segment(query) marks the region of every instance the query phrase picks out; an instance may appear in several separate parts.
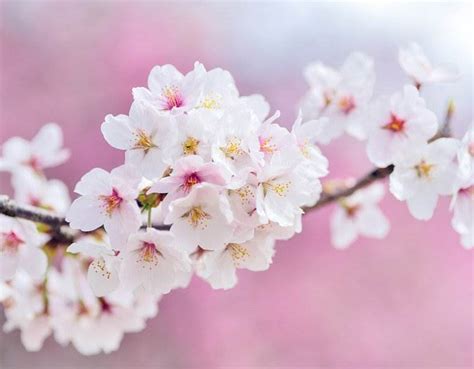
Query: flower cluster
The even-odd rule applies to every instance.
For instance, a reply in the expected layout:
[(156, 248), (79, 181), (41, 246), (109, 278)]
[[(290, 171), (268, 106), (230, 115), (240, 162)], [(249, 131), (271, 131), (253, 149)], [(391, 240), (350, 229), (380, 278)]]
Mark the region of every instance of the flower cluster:
[[(18, 328), (21, 332), (21, 340), (27, 350), (36, 351), (40, 349), (45, 339), (52, 334), (57, 342), (64, 346), (71, 342), (82, 354), (96, 354), (100, 352), (110, 352), (117, 349), (125, 332), (137, 332), (144, 328), (146, 319), (156, 316), (158, 295), (134, 294), (124, 291), (117, 291), (104, 297), (97, 297), (87, 281), (87, 270), (91, 260), (86, 253), (79, 257), (73, 254), (75, 245), (71, 245), (72, 253), (67, 253), (56, 242), (51, 228), (46, 225), (0, 215), (0, 301), (4, 307), (6, 322), (3, 328), (6, 333)], [(4, 143), (0, 160), (1, 169), (10, 171), (15, 201), (21, 205), (33, 206), (63, 216), (71, 204), (66, 184), (58, 180), (47, 180), (44, 169), (61, 164), (68, 158), (69, 152), (62, 147), (62, 132), (56, 124), (51, 123), (44, 126), (31, 142), (15, 137)], [(84, 240), (110, 248), (106, 235), (102, 232), (97, 232), (92, 236), (84, 236)]]
[[(100, 246), (93, 242), (80, 240), (68, 248), (94, 259), (89, 268), (89, 281), (96, 294), (105, 295), (122, 288), (130, 292), (145, 290), (150, 293), (165, 294), (171, 290), (188, 284), (193, 272), (210, 283), (213, 288), (231, 288), (237, 283), (236, 269), (241, 268), (257, 271), (267, 269), (271, 263), (276, 239), (287, 238), (301, 230), (302, 207), (314, 204), (318, 200), (322, 187), (319, 179), (327, 173), (327, 161), (315, 145), (315, 121), (303, 122), (299, 116), (291, 131), (275, 123), (279, 112), (270, 117), (268, 104), (261, 95), (241, 97), (229, 72), (220, 69), (206, 70), (202, 64), (196, 63), (192, 71), (184, 75), (170, 65), (153, 68), (148, 78), (148, 88), (134, 88), (134, 99), (128, 115), (106, 116), (101, 128), (105, 139), (114, 148), (125, 151), (125, 164), (108, 172), (97, 168), (84, 175), (74, 190), (81, 196), (74, 201), (67, 215), (71, 227), (89, 232), (103, 226), (111, 241), (111, 247)], [(153, 229), (155, 223), (170, 227), (169, 231)]]
[[(237, 268), (260, 272), (269, 268), (275, 251), (275, 240), (288, 239), (301, 230), (304, 210), (336, 202), (330, 223), (332, 244), (339, 249), (347, 248), (359, 235), (379, 239), (387, 236), (391, 225), (379, 206), (386, 192), (384, 183), (372, 183), (389, 175), (389, 190), (398, 200), (405, 201), (412, 216), (423, 221), (432, 218), (440, 196), (451, 196), (452, 225), (466, 248), (474, 248), (474, 127), (460, 140), (448, 136), (453, 104), (449, 105), (446, 123), (440, 123), (420, 93), (426, 84), (453, 81), (459, 76), (453, 68), (433, 66), (417, 44), (399, 50), (399, 63), (412, 82), (389, 96), (373, 97), (375, 77), (373, 60), (361, 53), (352, 53), (338, 70), (318, 62), (306, 67), (304, 74), (310, 87), (300, 103), (300, 112), (290, 130), (278, 124), (279, 112), (270, 115), (270, 106), (261, 95), (241, 96), (230, 73), (218, 68), (207, 71), (202, 64), (196, 63), (193, 70), (184, 75), (171, 65), (153, 67), (148, 79), (148, 87), (133, 88), (133, 101), (127, 115), (107, 115), (101, 127), (104, 138), (113, 147), (124, 152), (124, 164), (109, 171), (95, 167), (81, 178), (74, 190), (78, 196), (71, 204), (67, 188), (62, 182), (45, 178), (44, 170), (64, 162), (70, 153), (62, 147), (62, 132), (56, 124), (46, 124), (31, 142), (15, 137), (2, 144), (0, 171), (10, 171), (15, 203), (47, 211), (61, 221), (37, 223), (0, 214), (0, 297), (7, 320), (3, 330), (21, 329), (23, 345), (29, 350), (38, 350), (50, 334), (62, 345), (70, 343), (84, 355), (117, 350), (124, 333), (142, 331), (146, 320), (157, 314), (157, 300), (174, 289), (187, 287), (195, 274), (215, 289), (229, 289), (237, 284)], [(359, 179), (320, 181), (328, 172), (328, 162), (316, 144), (327, 144), (345, 133), (365, 142), (368, 159), (376, 168), (367, 176)], [(58, 224), (68, 223), (66, 236)]]
[[(397, 199), (407, 202), (409, 211), (416, 219), (427, 220), (431, 218), (437, 205), (439, 195), (454, 195), (452, 205), (454, 209), (453, 228), (462, 235), (462, 244), (467, 247), (474, 247), (472, 212), (474, 204), (472, 186), (474, 180), (472, 130), (465, 137), (461, 143), (458, 139), (441, 137), (445, 127), (439, 123), (435, 114), (427, 108), (425, 100), (420, 96), (420, 89), (427, 83), (450, 82), (460, 77), (453, 66), (433, 67), (419, 45), (413, 44), (399, 50), (399, 63), (413, 83), (404, 87), (390, 96), (371, 98), (375, 80), (372, 60), (361, 53), (351, 54), (338, 71), (319, 62), (306, 67), (305, 76), (311, 88), (300, 103), (305, 118), (319, 118), (317, 141), (324, 144), (341, 135), (344, 131), (365, 142), (368, 159), (378, 168), (393, 166), (393, 172), (390, 176), (390, 191)], [(383, 196), (383, 187), (378, 186), (357, 192), (339, 201), (340, 205), (333, 215), (331, 225), (333, 243), (337, 248), (347, 247), (360, 234), (376, 238), (385, 238), (389, 228), (388, 221), (375, 205)], [(448, 118), (452, 113), (453, 105), (448, 106)]]

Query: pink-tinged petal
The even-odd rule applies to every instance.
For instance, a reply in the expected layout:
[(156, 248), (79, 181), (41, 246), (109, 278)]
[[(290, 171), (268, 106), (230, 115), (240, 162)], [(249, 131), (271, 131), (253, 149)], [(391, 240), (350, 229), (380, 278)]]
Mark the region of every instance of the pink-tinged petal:
[(105, 117), (105, 121), (101, 124), (101, 131), (106, 141), (113, 147), (117, 149), (123, 150), (127, 150), (133, 148), (135, 141), (134, 133), (132, 127), (132, 123), (129, 117), (125, 115), (120, 115), (114, 116), (110, 114)]
[(43, 278), (45, 274), (47, 267), (48, 261), (45, 253), (41, 249), (24, 246), (19, 253), (19, 260), (18, 267), (24, 270), (35, 280), (39, 280)]
[(113, 248), (121, 249), (124, 242), (126, 242), (130, 234), (136, 232), (142, 225), (140, 210), (137, 204), (133, 202), (123, 202), (116, 210), (112, 212), (110, 217), (105, 217), (104, 226), (111, 239), (111, 241)]
[(80, 181), (76, 185), (74, 191), (81, 195), (96, 195), (107, 194), (112, 191), (112, 187), (110, 174), (106, 171), (100, 168), (94, 168), (83, 176)]
[(13, 137), (8, 140), (2, 145), (2, 151), (4, 163), (4, 170), (9, 170), (13, 169), (12, 165), (19, 164), (27, 161), (31, 159), (31, 147), (30, 143), (26, 140), (22, 138), (18, 137)]
[(95, 197), (87, 196), (82, 196), (74, 201), (66, 215), (66, 219), (71, 227), (74, 229), (79, 229), (83, 231), (91, 231), (96, 229), (103, 225), (106, 218), (105, 212), (99, 199)]
[(417, 193), (412, 197), (407, 200), (408, 208), (413, 217), (419, 220), (429, 220), (432, 216), (436, 207), (438, 199), (438, 194), (432, 190), (427, 189)]
[(21, 327), (21, 339), (22, 343), (27, 351), (31, 351), (35, 352), (40, 350), (42, 348), (44, 341), (52, 332), (52, 328), (50, 322), (50, 318), (46, 315), (36, 317)]
[(208, 251), (202, 256), (203, 260), (200, 260), (197, 265), (197, 274), (209, 283), (213, 289), (229, 289), (234, 287), (237, 283), (236, 269), (234, 265), (233, 260), (229, 252), (225, 251)]
[(148, 85), (153, 94), (158, 95), (162, 93), (162, 89), (167, 86), (173, 86), (179, 85), (184, 77), (182, 73), (177, 70), (173, 65), (168, 64), (161, 66), (155, 66), (151, 71), (148, 78)]
[(1, 254), (0, 255), (0, 281), (7, 281), (12, 279), (15, 275), (18, 265), (18, 258), (17, 254), (3, 253)]

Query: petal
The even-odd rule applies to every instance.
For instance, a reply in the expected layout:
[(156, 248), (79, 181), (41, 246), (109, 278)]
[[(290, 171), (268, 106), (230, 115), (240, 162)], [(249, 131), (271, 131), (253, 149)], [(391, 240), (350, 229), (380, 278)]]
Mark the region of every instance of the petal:
[(7, 281), (12, 279), (15, 275), (18, 265), (18, 258), (16, 254), (12, 254), (2, 253), (4, 254), (0, 254), (0, 281)]
[(105, 262), (104, 258), (100, 257), (92, 261), (89, 267), (87, 276), (90, 286), (92, 290), (96, 296), (105, 296), (115, 290), (119, 285), (119, 279), (117, 270), (110, 265)]
[(38, 351), (42, 348), (44, 340), (52, 333), (52, 329), (50, 324), (49, 317), (45, 315), (41, 315), (43, 316), (36, 317), (23, 326), (21, 330), (21, 340), (23, 344), (27, 351)]
[(378, 207), (372, 206), (362, 208), (357, 215), (357, 224), (360, 234), (369, 237), (382, 239), (387, 235), (390, 228), (390, 225), (388, 220), (381, 210)]
[(102, 204), (100, 202), (97, 198), (89, 196), (82, 196), (74, 201), (66, 215), (66, 219), (69, 223), (70, 227), (74, 229), (79, 229), (83, 231), (91, 231), (96, 229), (103, 225), (106, 218), (103, 212)]
[(19, 254), (19, 262), (18, 267), (24, 270), (35, 280), (39, 280), (43, 278), (45, 274), (47, 267), (48, 262), (46, 255), (42, 250), (37, 248), (25, 247)]
[(334, 247), (338, 249), (343, 249), (347, 248), (350, 244), (356, 240), (358, 235), (357, 228), (354, 222), (350, 218), (346, 216), (344, 210), (340, 208), (337, 208), (331, 217), (331, 241)]
[(407, 203), (409, 210), (413, 217), (420, 220), (429, 220), (432, 216), (438, 200), (438, 194), (431, 190), (427, 190), (418, 192), (412, 197), (407, 200)]
[(134, 144), (135, 139), (133, 135), (133, 131), (131, 127), (133, 124), (128, 116), (124, 115), (120, 115), (114, 116), (110, 114), (105, 117), (105, 121), (101, 124), (101, 131), (106, 141), (113, 147), (118, 149), (125, 150), (132, 148)]
[(112, 191), (111, 179), (110, 174), (106, 171), (100, 168), (94, 168), (83, 176), (80, 181), (76, 185), (74, 191), (81, 195), (94, 195), (107, 194)]

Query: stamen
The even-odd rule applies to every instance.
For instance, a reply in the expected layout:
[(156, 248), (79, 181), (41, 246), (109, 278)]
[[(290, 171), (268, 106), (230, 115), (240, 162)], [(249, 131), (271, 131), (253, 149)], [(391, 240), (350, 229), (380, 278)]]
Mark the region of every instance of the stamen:
[(396, 116), (395, 114), (391, 113), (390, 121), (384, 126), (381, 128), (389, 130), (396, 133), (404, 130), (405, 122), (406, 121)]
[(238, 156), (242, 155), (243, 151), (241, 148), (241, 140), (235, 137), (231, 137), (227, 142), (227, 146), (222, 147), (220, 149), (224, 154), (227, 158), (229, 158), (233, 160)]
[(267, 182), (263, 183), (263, 186), (265, 193), (271, 190), (281, 197), (285, 197), (288, 191), (291, 184), (291, 181), (277, 183), (272, 181)]
[(207, 95), (202, 101), (199, 105), (199, 107), (211, 110), (220, 108), (220, 105), (218, 101), (220, 98), (219, 94), (214, 97), (210, 95)]
[(340, 109), (343, 113), (347, 115), (355, 109), (355, 107), (356, 107), (354, 98), (351, 96), (345, 96), (340, 99), (338, 104)]
[(202, 206), (196, 206), (191, 209), (186, 213), (182, 216), (188, 219), (189, 223), (195, 228), (199, 226), (203, 226), (203, 228), (207, 228), (206, 220), (207, 220), (211, 218), (209, 214), (204, 211), (201, 207)]
[(198, 153), (198, 149), (200, 141), (193, 137), (189, 137), (182, 143), (183, 153), (185, 155), (195, 155)]
[(147, 267), (150, 269), (158, 264), (159, 258), (160, 256), (164, 256), (157, 249), (155, 244), (150, 242), (143, 242), (142, 247), (138, 250), (139, 256), (136, 262), (138, 263), (142, 263), (142, 269)]
[(107, 214), (110, 217), (113, 212), (113, 211), (119, 207), (123, 200), (120, 196), (118, 192), (115, 188), (113, 188), (112, 193), (112, 194), (108, 196), (104, 195), (99, 196), (99, 198), (103, 203), (103, 207), (104, 207)]
[(423, 159), (419, 164), (415, 166), (415, 169), (417, 173), (418, 177), (423, 178), (427, 178), (429, 177), (434, 166), (433, 164), (426, 163), (425, 159), (424, 161)]
[(171, 109), (176, 108), (180, 107), (184, 104), (184, 100), (179, 90), (176, 86), (167, 86), (162, 89), (162, 96), (164, 97), (165, 103), (165, 109), (168, 110), (173, 110)]
[(260, 151), (265, 152), (263, 153), (271, 154), (275, 152), (277, 148), (275, 144), (272, 143), (272, 136), (270, 136), (267, 138), (259, 137), (260, 149)]
[(135, 145), (134, 148), (144, 150), (146, 153), (150, 149), (157, 146), (152, 142), (152, 140), (151, 136), (139, 128), (135, 133), (136, 139)]
[(194, 172), (186, 176), (183, 184), (182, 187), (185, 193), (189, 193), (189, 192), (194, 185), (200, 183), (201, 181), (200, 177), (195, 173)]
[(233, 243), (231, 243), (227, 245), (227, 249), (230, 253), (233, 260), (234, 265), (237, 267), (249, 257), (250, 257), (250, 253), (249, 253), (248, 249), (239, 244)]

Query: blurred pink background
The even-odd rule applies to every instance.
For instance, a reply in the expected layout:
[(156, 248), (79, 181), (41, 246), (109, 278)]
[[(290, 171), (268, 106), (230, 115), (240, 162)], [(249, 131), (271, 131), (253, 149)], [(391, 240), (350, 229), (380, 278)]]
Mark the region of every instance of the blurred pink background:
[[(231, 71), (242, 94), (261, 92), (282, 115), (280, 123), (290, 125), (295, 117), (295, 105), (306, 89), (301, 68), (317, 59), (338, 66), (351, 51), (362, 50), (376, 59), (377, 93), (390, 93), (407, 82), (396, 61), (397, 47), (417, 40), (434, 61), (456, 63), (464, 75), (457, 84), (428, 87), (422, 92), (431, 108), (442, 118), (448, 97), (456, 100), (455, 132), (459, 135), (472, 120), (472, 6), (468, 3), (423, 4), (273, 3), (241, 3), (237, 2), (193, 3), (41, 1), (2, 1), (1, 5), (0, 142), (16, 134), (30, 139), (45, 121), (59, 122), (65, 131), (65, 142), (73, 154), (69, 163), (48, 172), (49, 176), (63, 179), (71, 188), (85, 172), (96, 166), (110, 169), (122, 162), (122, 153), (106, 145), (99, 128), (106, 114), (127, 113), (132, 99), (131, 87), (143, 86), (153, 65), (170, 63), (187, 72), (197, 59), (210, 68), (218, 66)], [(229, 292), (215, 291), (196, 278), (188, 289), (175, 291), (162, 299), (159, 316), (150, 322), (143, 333), (127, 334), (118, 353), (84, 358), (71, 347), (61, 348), (50, 338), (40, 353), (27, 353), (20, 344), (19, 334), (0, 334), (0, 368), (184, 368), (209, 369), (226, 367), (241, 368), (473, 368), (473, 254), (463, 249), (451, 227), (447, 199), (441, 202), (432, 221), (425, 223), (411, 219), (405, 205), (387, 196), (382, 205), (393, 226), (389, 236), (384, 242), (362, 239), (345, 251), (336, 251), (329, 243), (328, 219), (331, 208), (304, 217), (304, 232), (290, 241), (280, 243), (271, 270), (261, 273), (240, 272), (238, 286)], [(370, 168), (362, 144), (343, 138), (322, 149), (330, 159), (331, 177), (358, 176)], [(8, 176), (1, 175), (0, 192), (8, 191)]]

